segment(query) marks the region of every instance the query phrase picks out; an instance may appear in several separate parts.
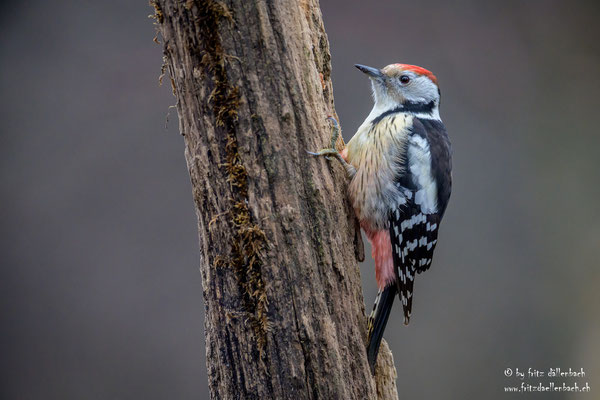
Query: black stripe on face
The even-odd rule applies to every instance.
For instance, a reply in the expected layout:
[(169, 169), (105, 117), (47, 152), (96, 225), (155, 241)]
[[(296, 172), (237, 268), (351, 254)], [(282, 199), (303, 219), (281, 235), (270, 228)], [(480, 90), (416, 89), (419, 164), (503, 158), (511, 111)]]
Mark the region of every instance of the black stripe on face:
[(376, 124), (386, 117), (393, 114), (406, 112), (411, 113), (430, 113), (434, 110), (435, 105), (434, 101), (428, 103), (424, 103), (408, 102), (403, 104), (391, 110), (386, 111), (381, 114), (372, 120), (372, 125)]

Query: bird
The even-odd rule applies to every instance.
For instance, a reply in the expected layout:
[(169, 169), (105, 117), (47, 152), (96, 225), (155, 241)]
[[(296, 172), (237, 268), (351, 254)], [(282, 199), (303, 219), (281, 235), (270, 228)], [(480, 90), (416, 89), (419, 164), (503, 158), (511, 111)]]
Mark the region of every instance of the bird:
[(359, 64), (354, 66), (370, 78), (374, 103), (373, 108), (351, 139), (340, 152), (335, 147), (340, 129), (336, 118), (329, 117), (333, 124), (331, 146), (311, 155), (337, 158), (344, 166), (349, 178), (348, 195), (357, 218), (371, 245), (378, 291), (373, 310), (368, 320), (367, 358), (373, 375), (380, 345), (395, 297), (399, 297), (403, 310), (404, 324), (408, 326), (411, 316), (415, 275), (430, 269), (441, 223), (450, 198), (452, 182), (452, 155), (451, 144), (439, 111), (441, 94), (436, 76), (427, 69), (415, 65), (395, 63), (380, 69)]

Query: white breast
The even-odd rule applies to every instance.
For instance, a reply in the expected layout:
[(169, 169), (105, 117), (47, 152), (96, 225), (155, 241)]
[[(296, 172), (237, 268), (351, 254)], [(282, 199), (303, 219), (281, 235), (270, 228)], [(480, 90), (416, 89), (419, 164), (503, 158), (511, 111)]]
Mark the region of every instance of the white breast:
[(406, 203), (405, 195), (395, 183), (395, 178), (402, 173), (401, 166), (408, 142), (408, 136), (409, 128), (412, 124), (413, 117), (406, 114), (398, 113), (389, 116), (381, 120), (374, 126), (367, 120), (358, 130), (356, 134), (347, 144), (348, 152), (348, 161), (356, 168), (356, 172), (349, 186), (349, 194), (357, 216), (362, 223), (373, 230), (387, 229), (389, 212)]

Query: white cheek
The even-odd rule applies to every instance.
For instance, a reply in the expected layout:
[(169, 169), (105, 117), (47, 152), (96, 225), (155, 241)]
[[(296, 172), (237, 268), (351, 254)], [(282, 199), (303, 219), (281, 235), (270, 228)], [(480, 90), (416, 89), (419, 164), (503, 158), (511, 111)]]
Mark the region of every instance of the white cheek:
[(411, 84), (403, 88), (403, 93), (406, 98), (410, 101), (419, 102), (427, 102), (438, 99), (439, 95), (437, 86), (426, 77), (416, 77)]

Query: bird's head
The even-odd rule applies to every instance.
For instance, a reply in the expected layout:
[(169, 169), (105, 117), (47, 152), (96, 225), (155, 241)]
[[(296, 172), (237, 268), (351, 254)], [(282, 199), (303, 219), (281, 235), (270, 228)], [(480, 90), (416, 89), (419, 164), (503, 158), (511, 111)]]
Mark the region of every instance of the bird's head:
[(437, 82), (437, 78), (427, 69), (417, 66), (405, 64), (391, 64), (381, 69), (379, 69), (358, 64), (356, 66), (359, 70), (368, 75), (371, 80), (375, 106), (378, 111), (386, 111), (400, 107), (405, 107), (408, 112), (429, 115), (433, 118), (439, 119), (439, 113), (440, 91)]

